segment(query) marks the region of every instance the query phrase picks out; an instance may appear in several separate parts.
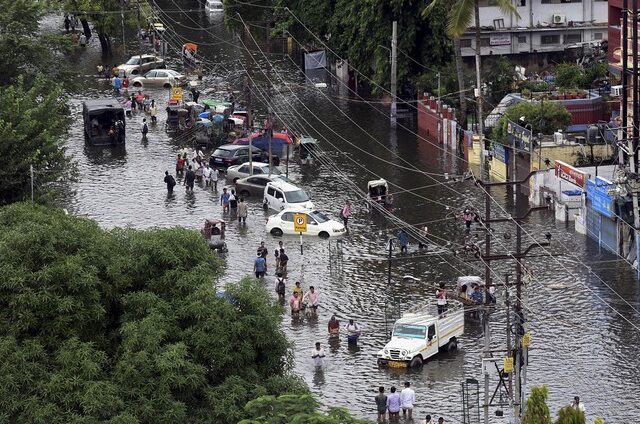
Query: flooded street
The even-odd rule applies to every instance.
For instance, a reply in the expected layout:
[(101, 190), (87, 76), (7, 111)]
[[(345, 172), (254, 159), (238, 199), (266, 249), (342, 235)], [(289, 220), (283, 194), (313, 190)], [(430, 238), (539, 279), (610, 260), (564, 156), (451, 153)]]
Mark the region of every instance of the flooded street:
[[(287, 310), (283, 317), (283, 329), (294, 344), (295, 368), (326, 406), (346, 406), (356, 415), (375, 419), (374, 392), (379, 385), (400, 387), (404, 381), (411, 381), (418, 399), (415, 415), (443, 415), (451, 423), (462, 422), (461, 382), (468, 378), (482, 379), (480, 365), (483, 337), (480, 320), (468, 315), (457, 352), (438, 355), (416, 371), (377, 368), (375, 354), (385, 344), (392, 319), (385, 319), (391, 312), (404, 311), (434, 297), (435, 283), (446, 282), (452, 288), (458, 275), (483, 275), (483, 263), (455, 257), (434, 245), (425, 254), (412, 242), (405, 256), (395, 249), (391, 266), (391, 283), (387, 283), (387, 239), (397, 236), (397, 226), (382, 217), (368, 213), (349, 181), (366, 191), (367, 181), (380, 177), (391, 182), (396, 215), (410, 224), (427, 223), (436, 243), (450, 247), (464, 243), (464, 225), (451, 217), (465, 206), (483, 207), (483, 193), (470, 182), (445, 184), (444, 173), (462, 173), (466, 164), (412, 134), (418, 129), (390, 131), (387, 118), (373, 105), (343, 99), (337, 88), (315, 89), (280, 48), (274, 48), (272, 77), (281, 94), (274, 94), (275, 110), (286, 122), (292, 107), (307, 119), (305, 130), (317, 139), (341, 174), (324, 161), (303, 169), (293, 160), (290, 164), (290, 178), (308, 192), (316, 206), (336, 218), (347, 198), (354, 201), (355, 212), (349, 224), (351, 234), (339, 242), (305, 237), (302, 256), (297, 236), (282, 238), (290, 259), (288, 292), (297, 279), (305, 290), (312, 284), (319, 290), (321, 307), (317, 319), (292, 320)], [(553, 235), (550, 251), (564, 255), (552, 258), (539, 249), (527, 264), (534, 277), (526, 287), (525, 311), (533, 337), (526, 386), (548, 384), (552, 414), (579, 394), (590, 419), (599, 414), (612, 423), (640, 423), (636, 392), (640, 384), (638, 347), (640, 340), (638, 308), (640, 293), (631, 268), (555, 220), (551, 212), (533, 213), (523, 226), (540, 241), (548, 231)], [(227, 222), (226, 272), (220, 284), (251, 275), (257, 246), (264, 240), (269, 250), (268, 266), (273, 266), (273, 251), (279, 239), (265, 233), (267, 216), (260, 199), (250, 198), (247, 226), (240, 226), (233, 216), (223, 215), (218, 193), (199, 187), (187, 194), (179, 184), (169, 197), (162, 181), (165, 169), (174, 172), (177, 152), (186, 145), (183, 137), (170, 138), (164, 130), (166, 90), (147, 91), (160, 107), (158, 125), (151, 126), (147, 142), (141, 142), (142, 113), (127, 120), (127, 143), (123, 148), (93, 148), (84, 144), (81, 113), (83, 96), (72, 100), (74, 120), (67, 151), (78, 161), (80, 174), (67, 208), (97, 220), (103, 227), (128, 226), (137, 228), (181, 226), (198, 230), (206, 217), (223, 217)], [(233, 37), (224, 30), (221, 16), (210, 22), (203, 12), (175, 13), (175, 2), (160, 3), (173, 11), (162, 18), (178, 34), (172, 42), (174, 48), (186, 40), (200, 44), (202, 55), (226, 72), (205, 75), (201, 98), (214, 97), (217, 91), (242, 90), (242, 68), (250, 67), (256, 80), (263, 83), (267, 78)], [(85, 82), (84, 99), (112, 96), (109, 83), (91, 76), (100, 58), (96, 39), (87, 51), (76, 57)], [(332, 312), (344, 323), (351, 317), (364, 327), (357, 349), (347, 345), (345, 337), (329, 345), (326, 326)], [(502, 288), (498, 288), (498, 311), (492, 316), (493, 348), (505, 347), (505, 319)], [(310, 350), (318, 340), (328, 353), (324, 371), (314, 371)], [(496, 190), (491, 193), (509, 212), (513, 203), (504, 191)], [(511, 261), (495, 264), (495, 274), (514, 273)], [(494, 237), (494, 250), (498, 252), (511, 242), (504, 237)], [(497, 233), (515, 235), (515, 227), (498, 226)], [(419, 278), (418, 282), (403, 283), (405, 274)], [(274, 285), (271, 272), (265, 283), (271, 293)], [(491, 416), (494, 423), (507, 423), (507, 418)], [(525, 235), (522, 245), (527, 246), (533, 241)], [(255, 58), (264, 64), (264, 58), (257, 52)], [(429, 177), (411, 167), (434, 174)], [(178, 62), (174, 51), (170, 65)], [(216, 40), (211, 33), (227, 41)]]

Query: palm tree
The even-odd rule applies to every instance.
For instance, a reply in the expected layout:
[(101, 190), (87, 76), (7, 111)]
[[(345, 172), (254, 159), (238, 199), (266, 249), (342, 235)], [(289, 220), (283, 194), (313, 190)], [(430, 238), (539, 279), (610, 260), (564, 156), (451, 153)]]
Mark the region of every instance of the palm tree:
[[(460, 37), (467, 32), (472, 22), (472, 17), (475, 17), (475, 35), (476, 85), (479, 90), (481, 87), (481, 63), (480, 54), (481, 38), (479, 4), (479, 0), (433, 0), (422, 12), (423, 16), (427, 17), (439, 3), (446, 8), (448, 21), (447, 26), (447, 32), (454, 39), (456, 67), (459, 89), (461, 112), (464, 116), (461, 122), (464, 129), (466, 118), (466, 103), (463, 77), (461, 51), (459, 41)], [(504, 13), (513, 13), (518, 19), (520, 17), (512, 3), (512, 0), (494, 0), (495, 4)], [(480, 134), (482, 131), (482, 97), (480, 94), (477, 99), (477, 105)]]

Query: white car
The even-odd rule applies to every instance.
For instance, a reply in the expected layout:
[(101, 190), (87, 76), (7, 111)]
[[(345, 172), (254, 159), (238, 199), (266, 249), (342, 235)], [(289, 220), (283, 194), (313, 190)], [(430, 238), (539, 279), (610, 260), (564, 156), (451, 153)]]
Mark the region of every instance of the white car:
[(272, 209), (278, 211), (294, 208), (300, 208), (308, 210), (314, 210), (314, 205), (305, 191), (293, 184), (283, 179), (278, 179), (268, 183), (264, 190), (263, 201), (263, 207), (266, 209)]
[(346, 230), (343, 224), (331, 219), (322, 213), (316, 210), (310, 210), (302, 208), (284, 210), (277, 214), (269, 217), (266, 226), (266, 231), (275, 236), (280, 236), (284, 234), (297, 235), (298, 233), (294, 229), (294, 214), (302, 214), (306, 215), (307, 225), (307, 231), (302, 235), (313, 236), (318, 236), (321, 238), (325, 238), (341, 236), (345, 234)]
[(153, 69), (164, 68), (166, 67), (165, 61), (161, 57), (147, 54), (137, 55), (133, 56), (124, 64), (118, 66), (119, 71), (125, 75), (128, 76), (141, 74)]
[(208, 13), (221, 13), (224, 11), (223, 6), (223, 4), (221, 0), (207, 0), (205, 6), (205, 11)]
[[(238, 179), (243, 178), (250, 176), (250, 162), (246, 162), (239, 165), (235, 165), (228, 167), (226, 176), (230, 179), (235, 183)], [(269, 164), (260, 162), (253, 162), (253, 175), (269, 175)], [(271, 175), (281, 175), (282, 173), (279, 168), (274, 166), (271, 170)]]
[(134, 87), (139, 88), (143, 87), (147, 88), (156, 87), (171, 88), (175, 86), (183, 86), (186, 82), (186, 77), (178, 72), (170, 69), (159, 69), (157, 70), (152, 70), (141, 76), (134, 78), (131, 83)]

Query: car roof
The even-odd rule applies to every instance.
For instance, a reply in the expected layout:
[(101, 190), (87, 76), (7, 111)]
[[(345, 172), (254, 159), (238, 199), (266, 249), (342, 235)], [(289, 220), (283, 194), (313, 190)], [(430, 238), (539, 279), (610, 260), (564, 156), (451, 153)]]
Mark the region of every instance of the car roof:
[[(254, 167), (268, 167), (269, 165), (268, 163), (258, 162), (254, 161), (253, 164)], [(251, 165), (251, 162), (244, 162), (244, 163), (236, 165), (237, 167), (246, 166), (244, 165), (248, 166)]]
[(122, 109), (122, 106), (115, 97), (110, 99), (93, 99), (84, 101), (84, 107), (89, 111), (93, 110), (112, 109)]
[(288, 212), (293, 213), (301, 213), (308, 214), (319, 213), (321, 212), (316, 209), (309, 209), (302, 207), (287, 207), (287, 208), (283, 210), (276, 214), (276, 216), (281, 215), (284, 213)]
[(288, 182), (281, 179), (280, 180), (276, 180), (269, 183), (268, 185), (271, 185), (284, 191), (287, 192), (299, 190), (303, 190), (301, 188), (293, 184)]
[(144, 54), (140, 55), (134, 55), (129, 59), (134, 58), (139, 58), (141, 55), (143, 58), (156, 57), (157, 59), (161, 59), (163, 58), (156, 56), (158, 55), (147, 54)]
[(244, 183), (248, 181), (249, 179), (253, 178), (257, 178), (264, 179), (272, 181), (278, 177), (274, 176), (270, 177), (268, 175), (264, 174), (260, 174), (256, 175), (251, 175), (246, 177), (240, 178), (235, 182), (238, 183)]
[[(235, 150), (244, 149), (248, 148), (248, 145), (225, 144), (220, 146), (216, 149), (229, 150)], [(254, 149), (258, 152), (262, 151), (262, 150), (252, 145), (252, 149)]]

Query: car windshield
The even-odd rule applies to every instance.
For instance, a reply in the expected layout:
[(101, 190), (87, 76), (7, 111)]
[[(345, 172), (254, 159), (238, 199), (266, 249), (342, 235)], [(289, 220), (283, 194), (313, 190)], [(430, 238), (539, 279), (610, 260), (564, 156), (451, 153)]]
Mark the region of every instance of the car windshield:
[[(276, 166), (272, 167), (271, 172), (272, 175), (280, 175), (281, 173), (281, 172)], [(267, 174), (269, 174), (269, 168), (268, 163), (266, 166), (262, 166), (261, 169), (262, 173)]]
[(171, 76), (177, 77), (175, 76), (180, 76), (179, 72), (172, 70), (164, 70), (164, 72), (165, 72)]
[(420, 339), (424, 339), (426, 334), (426, 327), (421, 325), (398, 324), (394, 327), (393, 336), (396, 337), (415, 338)]
[(309, 201), (309, 198), (307, 194), (302, 190), (296, 190), (294, 191), (286, 192), (285, 196), (288, 203), (300, 203)]
[(225, 158), (232, 157), (234, 152), (230, 150), (220, 149), (216, 149), (213, 154), (214, 155), (212, 156)]
[(308, 215), (314, 219), (319, 223), (323, 223), (329, 221), (329, 218), (325, 215), (322, 213), (318, 211), (314, 211), (308, 214)]
[(139, 57), (132, 57), (125, 63), (128, 65), (137, 65), (139, 62)]

